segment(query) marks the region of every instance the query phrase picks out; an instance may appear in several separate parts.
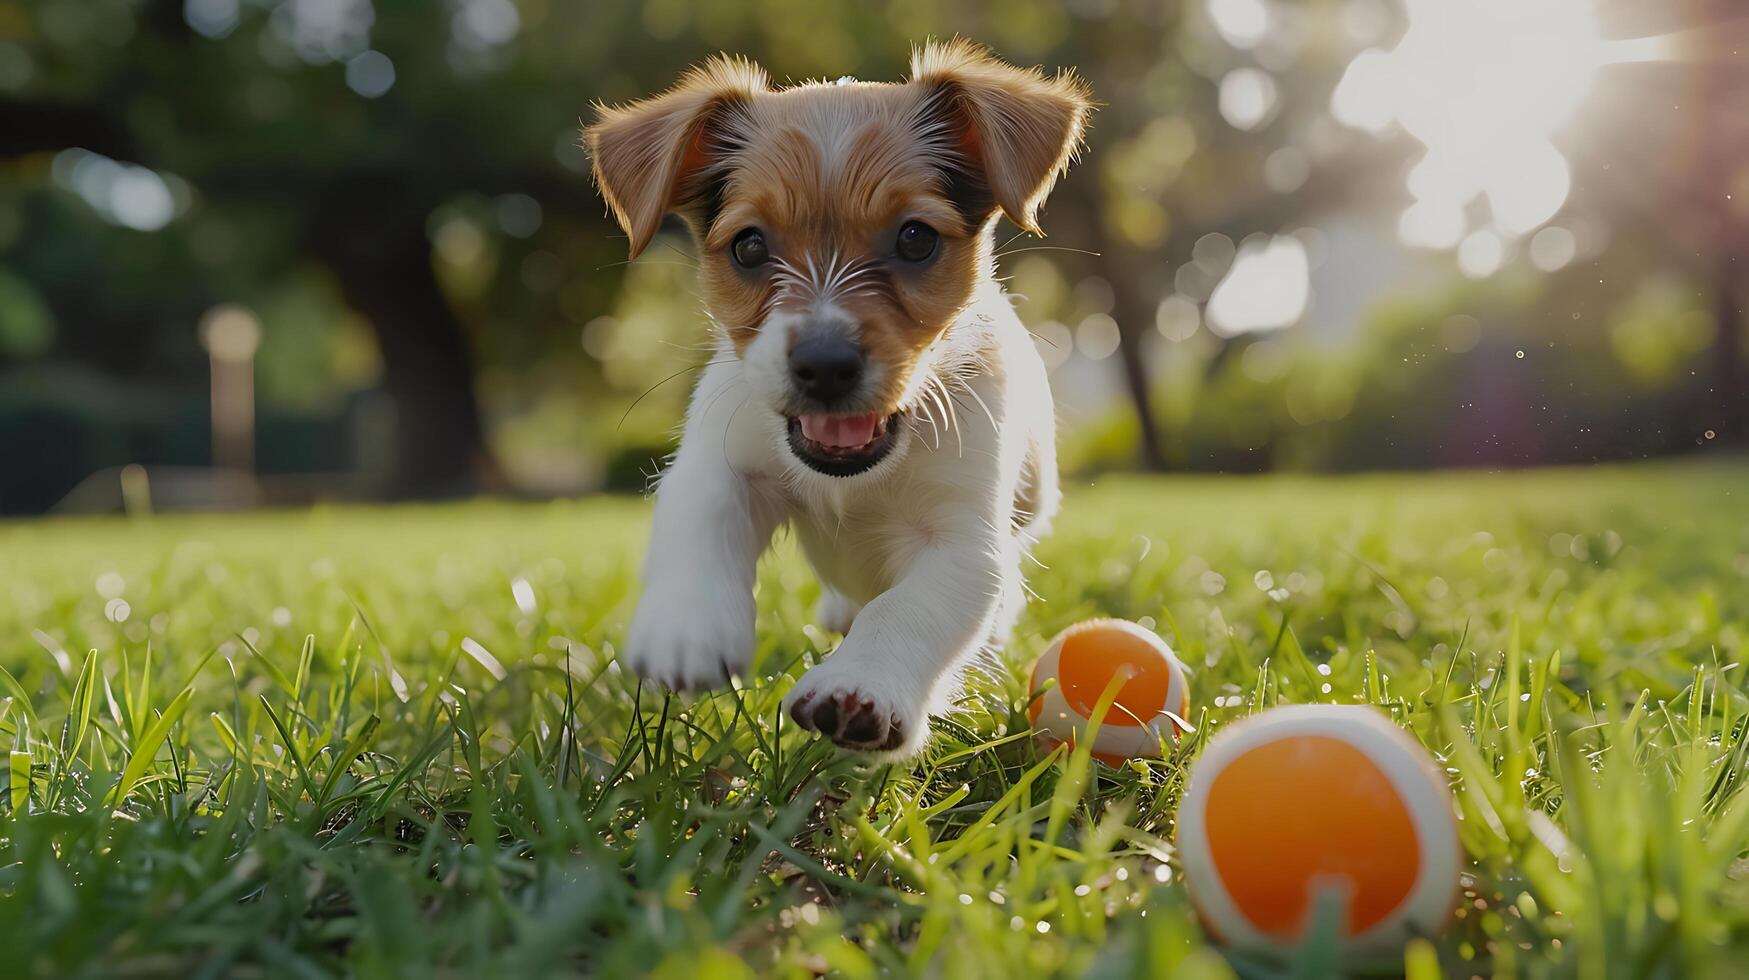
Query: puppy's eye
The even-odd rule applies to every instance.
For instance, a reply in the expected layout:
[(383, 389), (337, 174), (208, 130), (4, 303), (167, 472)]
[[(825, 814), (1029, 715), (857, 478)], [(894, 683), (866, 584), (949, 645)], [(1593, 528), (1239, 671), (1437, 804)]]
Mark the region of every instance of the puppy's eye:
[(731, 253), (736, 264), (745, 269), (751, 269), (764, 264), (770, 259), (768, 248), (762, 232), (754, 228), (748, 228), (739, 233), (731, 243)]
[(904, 224), (899, 231), (895, 245), (895, 253), (901, 260), (911, 263), (920, 263), (929, 259), (935, 252), (938, 246), (939, 234), (935, 229), (921, 222), (911, 221)]

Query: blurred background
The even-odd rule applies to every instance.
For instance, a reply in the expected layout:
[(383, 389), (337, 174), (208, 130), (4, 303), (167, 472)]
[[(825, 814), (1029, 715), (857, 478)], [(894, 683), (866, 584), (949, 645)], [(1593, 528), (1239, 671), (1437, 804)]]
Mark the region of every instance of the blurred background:
[(1735, 0), (1024, 0), (824, 4), (808, 0), (0, 0), (0, 514), (640, 489), (671, 441), (706, 335), (679, 226), (634, 264), (592, 187), (576, 137), (591, 101), (626, 101), (665, 87), (685, 66), (721, 49), (754, 57), (778, 79), (901, 77), (913, 42), (966, 34), (1020, 64), (1078, 68), (1102, 100), (1083, 160), (1048, 203), (1042, 241), (999, 227), (1000, 263), (1051, 368), (1062, 412), (1065, 468), (1253, 472), (1528, 466), (1741, 450), (1749, 434), (1749, 6)]

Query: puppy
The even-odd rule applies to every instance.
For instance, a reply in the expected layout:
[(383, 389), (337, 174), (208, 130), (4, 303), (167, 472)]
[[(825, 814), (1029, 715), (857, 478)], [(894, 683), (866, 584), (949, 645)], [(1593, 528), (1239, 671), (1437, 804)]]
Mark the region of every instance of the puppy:
[(682, 216), (695, 238), (702, 298), (717, 332), (718, 353), (696, 384), (677, 454), (659, 482), (643, 592), (623, 654), (632, 671), (677, 690), (721, 685), (750, 668), (754, 647), (756, 562), (780, 525), (789, 524), (822, 582), (819, 625), (845, 636), (837, 649), (798, 680), (784, 704), (795, 721), (844, 747), (898, 758), (917, 753), (927, 737), (929, 715), (945, 710), (971, 657), (1005, 638), (1023, 601), (1022, 555), (1059, 507), (1054, 411), (1043, 362), (994, 275), (993, 230), (998, 213), (1034, 233), (1039, 206), (1077, 151), (1090, 109), (1089, 91), (1076, 77), (1011, 67), (976, 45), (957, 40), (918, 49), (905, 83), (815, 82), (779, 89), (748, 61), (720, 56), (696, 68), (661, 95), (620, 107), (604, 107), (583, 134), (597, 185), (639, 255), (670, 211)]

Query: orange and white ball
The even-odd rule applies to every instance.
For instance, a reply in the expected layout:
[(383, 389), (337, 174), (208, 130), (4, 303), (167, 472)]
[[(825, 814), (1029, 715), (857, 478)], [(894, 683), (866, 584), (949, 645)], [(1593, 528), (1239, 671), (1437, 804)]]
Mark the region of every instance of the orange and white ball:
[(1447, 923), (1458, 895), (1460, 851), (1449, 785), (1423, 747), (1379, 712), (1365, 706), (1303, 705), (1279, 707), (1236, 723), (1212, 738), (1196, 763), (1178, 814), (1177, 843), (1193, 901), (1210, 931), (1229, 946), (1258, 951), (1292, 948), (1309, 928), (1320, 894), (1329, 889), (1342, 902), (1344, 949), (1359, 955), (1395, 952), (1412, 936), (1434, 934)]
[(1110, 766), (1121, 766), (1127, 758), (1160, 756), (1161, 735), (1168, 744), (1176, 740), (1180, 726), (1171, 717), (1186, 718), (1189, 702), (1185, 669), (1161, 637), (1133, 622), (1116, 619), (1095, 619), (1073, 625), (1055, 636), (1033, 667), (1029, 687), (1034, 696), (1028, 709), (1032, 726), (1049, 746), (1083, 737), (1096, 706), (1115, 677), (1123, 676), (1122, 683), (1094, 738), (1091, 755)]

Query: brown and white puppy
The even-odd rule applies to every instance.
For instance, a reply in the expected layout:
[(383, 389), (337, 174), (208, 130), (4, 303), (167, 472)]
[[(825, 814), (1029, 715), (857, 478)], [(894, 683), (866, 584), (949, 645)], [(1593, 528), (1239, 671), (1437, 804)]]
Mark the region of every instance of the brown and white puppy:
[(918, 49), (905, 83), (823, 82), (778, 89), (748, 61), (719, 56), (694, 69), (665, 93), (623, 107), (604, 107), (583, 134), (599, 187), (638, 255), (668, 212), (681, 214), (695, 235), (703, 301), (717, 329), (719, 352), (697, 384), (677, 455), (659, 483), (642, 597), (623, 653), (633, 671), (677, 689), (719, 685), (749, 668), (754, 646), (756, 562), (779, 526), (789, 522), (822, 581), (821, 626), (846, 635), (836, 651), (801, 677), (785, 701), (794, 720), (850, 749), (907, 755), (923, 746), (929, 714), (946, 709), (967, 661), (987, 644), (1004, 640), (1023, 599), (1021, 555), (1058, 508), (1054, 412), (1045, 370), (1029, 336), (994, 277), (993, 230), (998, 213), (1035, 232), (1038, 208), (1078, 147), (1090, 108), (1088, 90), (1076, 77), (1011, 67), (974, 44), (955, 40)]

